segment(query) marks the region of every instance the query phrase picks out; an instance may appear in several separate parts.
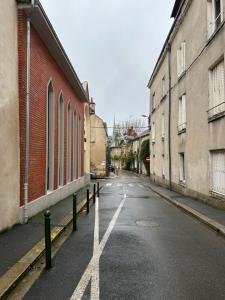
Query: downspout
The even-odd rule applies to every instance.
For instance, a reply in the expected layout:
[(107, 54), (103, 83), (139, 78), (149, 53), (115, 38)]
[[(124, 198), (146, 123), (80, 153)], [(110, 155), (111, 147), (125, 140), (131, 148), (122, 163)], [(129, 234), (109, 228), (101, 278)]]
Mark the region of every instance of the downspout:
[(28, 179), (29, 159), (29, 137), (30, 133), (29, 129), (30, 125), (30, 118), (29, 114), (30, 110), (30, 53), (31, 49), (30, 40), (30, 22), (32, 10), (35, 4), (35, 0), (31, 0), (31, 8), (29, 13), (27, 17), (27, 35), (26, 64), (26, 113), (25, 117), (26, 121), (25, 134), (25, 164), (24, 185), (24, 208), (23, 223), (27, 223), (28, 221)]
[(169, 105), (168, 112), (168, 147), (169, 165), (169, 189), (172, 190), (172, 178), (171, 180), (172, 174), (172, 170), (171, 153), (171, 45), (169, 42), (167, 46), (168, 56), (168, 65), (169, 85), (168, 102), (168, 107)]

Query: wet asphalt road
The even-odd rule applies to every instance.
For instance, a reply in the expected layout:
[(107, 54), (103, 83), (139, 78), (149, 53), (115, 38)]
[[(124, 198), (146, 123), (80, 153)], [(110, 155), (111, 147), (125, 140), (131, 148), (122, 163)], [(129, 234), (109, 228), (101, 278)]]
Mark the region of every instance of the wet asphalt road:
[(99, 202), (99, 240), (102, 252), (95, 252), (95, 259), (90, 267), (90, 262), (93, 255), (93, 246), (98, 238), (95, 216), (95, 206), (91, 207), (89, 216), (84, 215), (79, 220), (77, 233), (71, 235), (61, 248), (53, 262), (54, 266), (50, 271), (45, 271), (26, 295), (24, 299), (70, 299), (76, 288), (80, 291), (80, 298), (76, 296), (71, 299), (169, 299), (173, 300), (180, 299), (191, 299), (214, 300), (225, 299), (225, 240), (202, 224), (165, 201), (149, 189), (147, 183), (140, 178), (133, 175), (126, 174), (113, 179), (104, 181), (105, 186), (101, 192)]

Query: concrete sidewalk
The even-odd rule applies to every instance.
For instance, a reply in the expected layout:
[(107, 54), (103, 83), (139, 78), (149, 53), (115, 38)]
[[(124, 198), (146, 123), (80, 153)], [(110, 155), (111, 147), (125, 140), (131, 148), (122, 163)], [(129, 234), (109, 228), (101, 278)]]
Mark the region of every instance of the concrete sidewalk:
[(205, 203), (199, 200), (188, 197), (155, 184), (145, 177), (144, 181), (149, 188), (156, 193), (180, 209), (189, 214), (200, 221), (219, 233), (225, 238), (225, 211), (220, 210), (212, 207)]
[[(28, 224), (14, 226), (12, 229), (1, 234), (0, 235), (0, 277), (4, 274), (28, 252), (44, 237), (44, 219), (43, 212), (30, 219)], [(72, 194), (71, 196), (61, 201), (48, 209), (51, 211), (51, 223), (52, 227), (62, 227), (61, 221), (72, 211)], [(92, 194), (94, 181), (87, 186), (77, 192), (77, 197), (78, 203), (83, 200), (86, 196), (86, 189), (89, 188)]]

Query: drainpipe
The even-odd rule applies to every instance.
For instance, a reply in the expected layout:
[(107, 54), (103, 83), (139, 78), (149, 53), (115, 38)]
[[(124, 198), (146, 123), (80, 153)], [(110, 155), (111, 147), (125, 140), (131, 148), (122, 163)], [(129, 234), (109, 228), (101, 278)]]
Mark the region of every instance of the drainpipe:
[(169, 107), (168, 116), (168, 147), (169, 165), (169, 189), (172, 190), (172, 178), (171, 180), (172, 174), (172, 170), (171, 153), (171, 45), (169, 42), (167, 46), (168, 56), (168, 64), (169, 82), (169, 86), (168, 103)]
[(24, 206), (23, 223), (27, 223), (28, 221), (28, 179), (29, 159), (29, 137), (30, 131), (29, 133), (30, 120), (29, 115), (30, 107), (29, 109), (30, 99), (30, 53), (31, 49), (30, 42), (30, 22), (32, 10), (35, 4), (35, 0), (31, 0), (31, 8), (29, 13), (27, 17), (27, 37), (26, 66), (27, 67), (26, 74), (26, 113), (25, 120), (26, 118), (25, 137), (25, 164), (24, 185)]

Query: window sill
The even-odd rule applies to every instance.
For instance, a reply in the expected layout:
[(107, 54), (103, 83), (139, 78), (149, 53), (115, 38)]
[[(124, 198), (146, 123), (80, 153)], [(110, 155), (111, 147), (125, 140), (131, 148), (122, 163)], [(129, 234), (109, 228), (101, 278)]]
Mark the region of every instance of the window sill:
[(225, 199), (225, 194), (219, 193), (212, 190), (210, 190), (210, 193), (212, 197)]
[(208, 117), (208, 123), (212, 122), (221, 118), (225, 116), (225, 111), (218, 113), (210, 117)]
[(186, 133), (186, 128), (185, 128), (178, 130), (178, 135), (185, 133)]
[(207, 45), (209, 45), (215, 37), (220, 31), (223, 26), (224, 26), (225, 22), (224, 20), (218, 27), (219, 28), (216, 28), (212, 34), (208, 37), (207, 41)]

